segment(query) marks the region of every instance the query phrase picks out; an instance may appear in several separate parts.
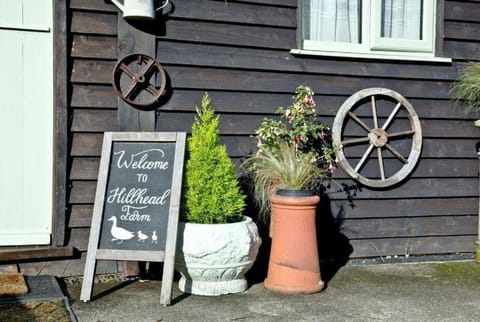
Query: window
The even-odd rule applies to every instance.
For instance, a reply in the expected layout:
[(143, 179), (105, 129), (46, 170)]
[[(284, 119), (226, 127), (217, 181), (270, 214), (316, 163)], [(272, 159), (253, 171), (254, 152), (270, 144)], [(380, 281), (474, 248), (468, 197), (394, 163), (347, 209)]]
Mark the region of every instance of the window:
[(302, 50), (326, 54), (331, 53), (356, 54), (372, 56), (413, 56), (423, 58), (434, 57), (435, 41), (435, 16), (436, 0), (302, 0), (301, 10), (302, 14)]

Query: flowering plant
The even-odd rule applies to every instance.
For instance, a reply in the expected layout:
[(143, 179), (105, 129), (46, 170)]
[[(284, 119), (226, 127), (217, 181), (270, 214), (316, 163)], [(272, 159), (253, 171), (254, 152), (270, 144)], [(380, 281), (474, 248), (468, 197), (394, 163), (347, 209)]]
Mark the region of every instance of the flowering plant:
[(325, 124), (318, 121), (315, 108), (314, 93), (310, 87), (299, 85), (296, 90), (296, 94), (293, 98), (293, 104), (287, 107), (279, 107), (276, 112), (282, 118), (279, 120), (275, 119), (265, 118), (255, 133), (258, 141), (259, 154), (263, 149), (276, 150), (282, 142), (286, 142), (294, 147), (297, 152), (297, 157), (299, 158), (307, 153), (311, 152), (314, 158), (313, 162), (317, 164), (319, 168), (329, 170), (323, 173), (324, 177), (328, 177), (335, 169), (335, 150), (332, 145), (330, 135), (330, 128)]
[(247, 173), (251, 175), (254, 183), (253, 196), (260, 208), (260, 213), (266, 213), (269, 208), (269, 195), (277, 189), (316, 189), (322, 181), (330, 179), (335, 167), (335, 150), (332, 145), (329, 127), (318, 120), (315, 108), (314, 93), (310, 87), (299, 85), (296, 90), (292, 105), (278, 108), (276, 113), (280, 115), (280, 119), (264, 118), (256, 132), (258, 152), (253, 156), (249, 157), (244, 163), (244, 167)]

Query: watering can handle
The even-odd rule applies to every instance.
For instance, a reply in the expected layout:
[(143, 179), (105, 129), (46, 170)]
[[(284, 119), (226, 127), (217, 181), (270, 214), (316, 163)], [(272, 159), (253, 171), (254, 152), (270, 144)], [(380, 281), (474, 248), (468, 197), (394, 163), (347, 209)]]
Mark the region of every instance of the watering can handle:
[[(169, 0), (165, 0), (163, 4), (157, 8), (155, 10), (157, 11), (164, 8), (169, 4)], [(114, 1), (116, 0), (111, 0)]]
[[(111, 0), (111, 2), (119, 8), (123, 13), (124, 10), (124, 8), (123, 3), (122, 5), (119, 1), (115, 0)], [(168, 0), (167, 1), (168, 3)]]

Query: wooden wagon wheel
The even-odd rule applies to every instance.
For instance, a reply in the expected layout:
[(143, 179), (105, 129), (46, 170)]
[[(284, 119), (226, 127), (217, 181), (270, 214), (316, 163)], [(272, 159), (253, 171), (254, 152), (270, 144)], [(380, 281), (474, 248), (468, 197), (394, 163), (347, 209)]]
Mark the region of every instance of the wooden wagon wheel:
[[(366, 186), (377, 188), (389, 187), (398, 183), (405, 179), (414, 168), (420, 156), (422, 144), (422, 134), (420, 120), (411, 104), (402, 96), (395, 91), (383, 88), (369, 88), (358, 91), (346, 100), (340, 108), (335, 118), (332, 129), (333, 144), (338, 148), (337, 154), (338, 164), (350, 177)], [(385, 172), (384, 161), (386, 156), (400, 162), (400, 167), (389, 174)], [(400, 111), (408, 121), (407, 129), (391, 130)], [(365, 119), (355, 114), (359, 107), (366, 104), (371, 104), (371, 114)], [(372, 171), (367, 175), (362, 174), (362, 170), (367, 162), (378, 163), (376, 173), (372, 176)], [(405, 142), (398, 142), (410, 150), (407, 156), (392, 145), (393, 141), (405, 140)], [(349, 129), (356, 127), (360, 131), (358, 135), (345, 135), (344, 130), (350, 121)], [(355, 147), (357, 151), (363, 151), (356, 157), (360, 158), (347, 156), (346, 149)], [(382, 125), (378, 113), (378, 100), (382, 101), (382, 112), (385, 116), (385, 120)], [(376, 149), (376, 162), (371, 154)]]
[[(164, 92), (166, 80), (165, 72), (160, 64), (153, 58), (147, 55), (138, 53), (134, 53), (126, 56), (118, 61), (113, 70), (113, 87), (121, 99), (130, 104), (137, 107), (146, 107), (150, 106), (156, 102)], [(160, 87), (155, 86), (157, 79), (160, 84)]]

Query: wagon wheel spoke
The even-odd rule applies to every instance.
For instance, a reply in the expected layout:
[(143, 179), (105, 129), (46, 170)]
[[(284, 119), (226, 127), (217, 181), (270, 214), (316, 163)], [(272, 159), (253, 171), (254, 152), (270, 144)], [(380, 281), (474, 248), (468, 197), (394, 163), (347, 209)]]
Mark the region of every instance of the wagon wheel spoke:
[(369, 141), (369, 137), (364, 137), (362, 138), (358, 138), (346, 140), (344, 140), (340, 143), (342, 143), (342, 146), (354, 145), (359, 144), (368, 143)]
[(378, 119), (377, 115), (376, 102), (375, 97), (373, 94), (371, 97), (372, 117), (373, 116), (374, 127), (375, 129), (378, 128)]
[(386, 130), (390, 125), (396, 115), (400, 109), (402, 105), (402, 103), (400, 102), (398, 103), (397, 103), (395, 107), (390, 114), (388, 118), (382, 127), (383, 130)]
[(350, 111), (349, 110), (348, 114), (355, 122), (368, 132), (370, 132), (373, 130), (369, 127), (362, 121), (353, 113)]
[(409, 163), (407, 162), (409, 161), (394, 148), (391, 145), (387, 144), (386, 143), (385, 148), (388, 150), (396, 157), (400, 160), (405, 164)]
[(404, 131), (400, 132), (392, 133), (387, 134), (389, 139), (395, 139), (404, 137), (413, 136), (415, 134), (415, 130), (407, 130), (409, 131)]
[(363, 167), (364, 163), (371, 153), (374, 147), (373, 143), (372, 145), (371, 143), (369, 147), (367, 150), (363, 155), (361, 159), (357, 164), (355, 168), (355, 172), (357, 172)]
[(377, 153), (379, 165), (379, 168), (382, 181), (383, 180), (385, 180), (385, 174), (383, 161), (382, 150), (380, 147), (377, 147)]

